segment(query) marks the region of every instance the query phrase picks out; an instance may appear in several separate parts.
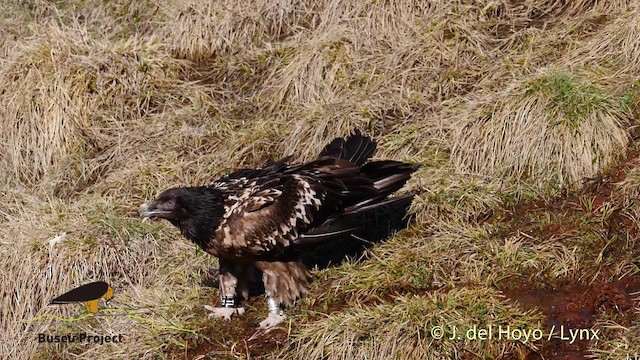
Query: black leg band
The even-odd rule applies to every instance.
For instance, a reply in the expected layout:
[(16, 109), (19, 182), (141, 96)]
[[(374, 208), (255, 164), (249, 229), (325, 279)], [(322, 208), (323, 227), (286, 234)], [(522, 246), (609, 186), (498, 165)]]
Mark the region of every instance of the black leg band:
[(222, 307), (231, 308), (235, 307), (235, 298), (232, 296), (221, 296), (221, 305)]

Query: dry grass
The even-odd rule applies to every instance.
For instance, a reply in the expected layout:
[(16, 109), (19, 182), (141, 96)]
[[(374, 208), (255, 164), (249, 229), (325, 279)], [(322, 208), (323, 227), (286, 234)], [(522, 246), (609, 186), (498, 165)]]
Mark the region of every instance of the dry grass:
[[(142, 224), (137, 219), (121, 215), (123, 207), (116, 199), (87, 196), (81, 201), (72, 203), (56, 200), (46, 203), (8, 191), (7, 202), (14, 206), (7, 214), (2, 228), (1, 239), (14, 239), (10, 242), (3, 240), (2, 246), (3, 286), (2, 290), (3, 308), (13, 309), (2, 313), (3, 339), (16, 340), (23, 346), (22, 353), (9, 353), (15, 356), (34, 353), (38, 347), (35, 337), (39, 332), (57, 333), (56, 329), (72, 332), (121, 333), (128, 327), (134, 326), (144, 331), (128, 332), (124, 335), (134, 342), (140, 342), (154, 347), (144, 348), (112, 347), (109, 351), (115, 356), (142, 354), (153, 349), (159, 350), (167, 345), (156, 341), (158, 337), (178, 334), (191, 317), (175, 317), (175, 299), (197, 299), (205, 296), (198, 287), (188, 286), (212, 260), (202, 253), (196, 254), (188, 244), (176, 241), (177, 234), (167, 231), (163, 224)], [(116, 316), (106, 316), (95, 323), (88, 319), (67, 323), (47, 317), (33, 322), (27, 321), (47, 313), (62, 317), (77, 317), (78, 312), (76, 307), (47, 307), (48, 301), (61, 293), (91, 280), (108, 279), (116, 291), (116, 296), (109, 306), (120, 310), (128, 308), (141, 309), (145, 317), (141, 320), (120, 313)], [(66, 356), (78, 350), (50, 346), (40, 350)], [(85, 357), (94, 357), (98, 348), (82, 350)], [(65, 233), (62, 242), (51, 244), (50, 240)], [(159, 325), (169, 325), (176, 329), (162, 329)], [(195, 303), (187, 308), (194, 312)], [(151, 326), (150, 321), (155, 321), (159, 326)]]
[(640, 31), (636, 25), (640, 17), (640, 7), (633, 5), (625, 12), (611, 22), (600, 32), (587, 42), (583, 44), (570, 54), (567, 57), (564, 62), (570, 65), (588, 65), (595, 68), (606, 69), (613, 72), (610, 75), (629, 77), (637, 76), (633, 71), (640, 63), (640, 48), (636, 40)]
[[(629, 324), (627, 320), (625, 326), (619, 323), (624, 321), (615, 316), (605, 315), (599, 321), (597, 326), (604, 330), (599, 342), (592, 349), (595, 359), (624, 359), (628, 357), (633, 358), (635, 355), (640, 353), (640, 323), (636, 320)], [(640, 309), (636, 308), (630, 311), (637, 314)]]
[(629, 118), (623, 106), (622, 95), (618, 97), (610, 95), (603, 89), (576, 76), (553, 72), (548, 72), (520, 82), (496, 94), (488, 104), (485, 97), (468, 105), (468, 111), (474, 115), (465, 114), (457, 127), (454, 137), (453, 159), (460, 168), (501, 178), (521, 180), (536, 179), (542, 188), (551, 186), (576, 188), (584, 178), (593, 177), (616, 160), (624, 153), (629, 140), (627, 130)]
[(634, 167), (625, 178), (624, 180), (616, 184), (618, 191), (617, 195), (613, 200), (613, 202), (631, 222), (634, 225), (640, 224), (639, 220), (640, 218), (640, 209), (639, 205), (640, 197), (640, 168)]
[[(172, 102), (191, 101), (199, 95), (193, 88), (185, 94), (186, 88), (178, 83), (177, 75), (182, 64), (167, 55), (156, 40), (132, 38), (118, 43), (98, 42), (86, 32), (52, 26), (43, 29), (48, 34), (21, 46), (0, 73), (0, 81), (6, 85), (2, 99), (1, 125), (5, 130), (2, 134), (3, 167), (9, 171), (9, 177), (27, 186), (33, 187), (43, 183), (58, 189), (64, 187), (73, 189), (83, 183), (94, 182), (111, 168), (121, 165), (122, 156), (119, 152), (135, 147), (142, 140), (137, 136), (122, 137), (122, 133), (142, 117), (159, 112), (165, 112), (173, 106)], [(19, 127), (11, 126), (18, 121)], [(88, 158), (96, 160), (93, 164)]]
[(167, 36), (169, 44), (177, 56), (200, 62), (204, 62), (221, 55), (245, 51), (263, 47), (265, 43), (280, 41), (299, 32), (300, 30), (313, 25), (313, 2), (281, 1), (276, 2), (270, 1), (221, 1), (223, 2), (186, 0), (166, 4), (165, 10), (171, 20), (166, 22), (163, 31)]
[[(497, 341), (447, 340), (453, 336), (454, 327), (456, 332), (465, 331), (474, 327), (483, 328), (502, 325), (519, 328), (538, 325), (540, 320), (535, 314), (525, 312), (505, 303), (503, 298), (493, 290), (485, 288), (476, 289), (453, 289), (447, 292), (436, 292), (422, 296), (402, 296), (395, 298), (392, 303), (373, 306), (354, 304), (352, 308), (342, 312), (335, 313), (316, 323), (311, 323), (301, 327), (299, 335), (295, 336), (286, 358), (325, 359), (387, 359), (391, 358), (412, 359), (433, 359), (452, 358), (481, 353), (488, 357), (499, 358), (506, 355), (522, 354), (525, 347), (531, 344), (505, 340)], [(431, 329), (437, 326), (443, 326), (446, 340), (432, 337)]]
[[(138, 203), (170, 185), (202, 184), (233, 168), (254, 166), (292, 153), (297, 160), (312, 158), (332, 137), (347, 135), (357, 126), (380, 142), (377, 156), (423, 164), (406, 188), (418, 191), (412, 210), (417, 223), (371, 251), (368, 260), (317, 273), (316, 289), (332, 284), (336, 296), (358, 300), (387, 299), (376, 304), (349, 303), (327, 318), (296, 316), (299, 328), (286, 356), (382, 358), (386, 356), (436, 358), (474, 353), (481, 357), (524, 357), (527, 348), (515, 343), (436, 342), (424, 337), (428, 324), (457, 321), (461, 326), (499, 321), (514, 325), (535, 324), (538, 315), (505, 304), (495, 284), (515, 278), (539, 278), (569, 282), (592, 277), (605, 270), (620, 274), (634, 268), (634, 261), (614, 257), (637, 255), (635, 239), (609, 238), (603, 228), (611, 213), (599, 210), (578, 233), (546, 239), (509, 231), (519, 222), (485, 222), (512, 206), (578, 188), (583, 177), (592, 177), (613, 165), (629, 145), (629, 128), (634, 126), (640, 103), (637, 69), (640, 65), (639, 8), (633, 1), (407, 1), (181, 1), (175, 2), (76, 0), (63, 1), (19, 0), (0, 3), (0, 197), (0, 266), (4, 266), (0, 303), (0, 338), (18, 342), (23, 351), (1, 354), (17, 359), (35, 358), (158, 357), (168, 349), (184, 350), (198, 338), (193, 332), (213, 333), (216, 323), (204, 321), (201, 308), (216, 291), (200, 287), (201, 275), (213, 261), (164, 224), (141, 224), (134, 216)], [(60, 292), (99, 278), (109, 281), (117, 291), (108, 316), (68, 323), (47, 319), (27, 324), (19, 321), (48, 313), (74, 317), (83, 311), (73, 307), (48, 308), (45, 303)], [(58, 334), (81, 330), (96, 333), (123, 333), (132, 340), (118, 347), (40, 346), (32, 338), (37, 331)], [(607, 209), (619, 208), (635, 223), (640, 216), (633, 201), (638, 195), (635, 170)], [(542, 226), (552, 221), (531, 215), (526, 221)], [(50, 248), (47, 241), (64, 232), (65, 240)], [(129, 307), (145, 308), (139, 315), (117, 313)], [(323, 298), (303, 306), (322, 306)]]
[[(556, 240), (541, 242), (524, 234), (519, 234), (505, 237), (501, 235), (498, 227), (487, 225), (465, 225), (463, 221), (436, 223), (430, 232), (419, 228), (399, 234), (391, 240), (377, 247), (370, 256), (375, 261), (366, 261), (357, 265), (343, 265), (334, 276), (335, 286), (346, 292), (366, 297), (385, 294), (393, 289), (413, 289), (428, 290), (435, 287), (452, 286), (459, 284), (476, 284), (484, 286), (495, 286), (505, 279), (514, 278), (544, 279), (549, 282), (555, 279), (576, 278), (584, 272), (581, 266), (581, 254), (574, 248)], [(500, 269), (499, 273), (492, 269)]]

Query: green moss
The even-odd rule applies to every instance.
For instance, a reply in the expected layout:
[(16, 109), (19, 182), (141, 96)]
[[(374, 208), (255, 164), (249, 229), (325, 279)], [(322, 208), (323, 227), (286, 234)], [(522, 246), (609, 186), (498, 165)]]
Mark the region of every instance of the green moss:
[(627, 89), (627, 90), (620, 100), (621, 105), (622, 109), (626, 112), (632, 112), (639, 107), (640, 103), (640, 84), (636, 83)]
[(583, 81), (572, 75), (560, 74), (554, 74), (541, 77), (529, 82), (527, 94), (544, 94), (549, 100), (547, 107), (552, 119), (549, 124), (550, 129), (557, 126), (565, 126), (569, 128), (573, 131), (578, 131), (582, 123), (586, 118), (590, 114), (596, 109), (605, 109), (611, 106), (609, 98), (604, 93), (601, 89), (594, 85)]

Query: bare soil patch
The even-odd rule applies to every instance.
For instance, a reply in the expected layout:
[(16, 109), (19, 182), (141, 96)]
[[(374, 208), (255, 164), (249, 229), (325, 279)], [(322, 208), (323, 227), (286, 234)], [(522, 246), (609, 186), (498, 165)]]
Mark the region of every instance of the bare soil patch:
[(544, 327), (547, 332), (552, 331), (557, 334), (551, 341), (544, 341), (539, 344), (540, 348), (537, 352), (532, 352), (525, 358), (529, 360), (540, 359), (559, 359), (570, 360), (585, 359), (591, 340), (583, 338), (573, 342), (560, 338), (560, 329), (564, 329), (562, 336), (569, 336), (568, 329), (590, 329), (594, 324), (599, 314), (606, 312), (613, 312), (619, 314), (627, 314), (627, 319), (630, 324), (634, 316), (631, 310), (638, 305), (637, 293), (640, 289), (640, 276), (633, 275), (611, 282), (599, 282), (588, 285), (573, 284), (558, 288), (550, 288), (540, 289), (537, 284), (527, 284), (517, 288), (503, 291), (505, 295), (515, 303), (527, 309), (537, 309), (545, 315)]

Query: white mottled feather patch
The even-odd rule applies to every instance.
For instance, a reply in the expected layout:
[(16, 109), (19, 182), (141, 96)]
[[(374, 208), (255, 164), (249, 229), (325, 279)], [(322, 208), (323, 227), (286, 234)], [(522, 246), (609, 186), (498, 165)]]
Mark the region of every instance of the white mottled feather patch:
[(283, 203), (278, 206), (284, 206), (284, 218), (277, 219), (272, 230), (258, 236), (252, 235), (245, 239), (243, 235), (251, 231), (252, 223), (248, 223), (244, 226), (250, 226), (237, 234), (231, 234), (231, 230), (227, 221), (231, 218), (243, 218), (248, 213), (259, 210), (272, 203), (282, 196), (283, 190), (273, 187), (261, 187), (256, 180), (250, 180), (243, 178), (217, 182), (216, 187), (226, 190), (225, 209), (220, 235), (225, 238), (221, 240), (225, 245), (232, 246), (232, 242), (242, 243), (246, 240), (252, 242), (245, 245), (252, 248), (267, 251), (277, 246), (288, 246), (299, 237), (299, 230), (307, 227), (313, 223), (316, 211), (320, 209), (325, 196), (324, 192), (317, 190), (322, 188), (311, 178), (296, 174), (292, 176), (294, 183), (287, 189), (293, 193), (288, 193), (286, 200), (287, 204)]
[(309, 181), (303, 177), (295, 174), (294, 178), (297, 182), (296, 190), (297, 194), (297, 201), (292, 210), (288, 222), (283, 222), (279, 227), (275, 229), (271, 237), (275, 238), (285, 246), (287, 246), (298, 237), (298, 227), (302, 225), (310, 225), (313, 221), (313, 213), (309, 210), (313, 209), (318, 210), (322, 202), (324, 195), (315, 191)]

